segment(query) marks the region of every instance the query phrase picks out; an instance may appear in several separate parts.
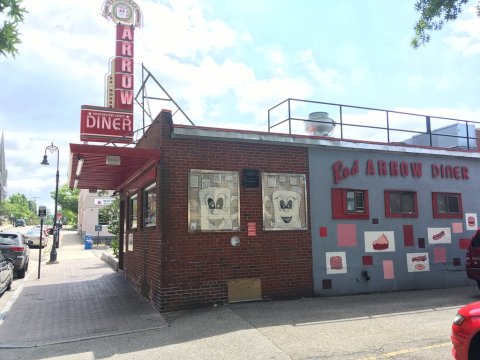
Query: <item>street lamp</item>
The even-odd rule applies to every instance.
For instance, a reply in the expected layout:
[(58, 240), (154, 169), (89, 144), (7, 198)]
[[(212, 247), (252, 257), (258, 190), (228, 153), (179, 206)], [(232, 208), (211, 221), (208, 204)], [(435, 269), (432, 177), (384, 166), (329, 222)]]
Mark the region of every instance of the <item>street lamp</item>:
[(54, 239), (51, 250), (50, 255), (50, 262), (56, 262), (57, 258), (57, 253), (56, 249), (58, 246), (58, 241), (57, 216), (58, 195), (59, 175), (59, 151), (58, 147), (54, 146), (53, 143), (45, 148), (45, 153), (43, 157), (43, 162), (42, 160), (41, 165), (49, 165), (47, 157), (47, 149), (50, 153), (57, 152), (57, 163), (56, 178), (55, 201), (54, 219), (53, 232)]

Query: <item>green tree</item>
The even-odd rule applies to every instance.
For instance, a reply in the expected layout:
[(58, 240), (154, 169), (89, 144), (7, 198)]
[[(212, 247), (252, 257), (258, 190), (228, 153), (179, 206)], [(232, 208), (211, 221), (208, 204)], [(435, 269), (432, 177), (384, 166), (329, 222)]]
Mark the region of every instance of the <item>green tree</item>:
[[(58, 207), (60, 208), (56, 210), (62, 214), (62, 218), (64, 223), (75, 227), (78, 222), (78, 209), (79, 189), (70, 189), (68, 185), (64, 184), (59, 188), (58, 193)], [(55, 192), (51, 192), (51, 198), (55, 201)]]
[[(469, 0), (417, 0), (415, 4), (415, 10), (420, 13), (420, 18), (416, 23), (414, 27), (415, 35), (411, 42), (412, 47), (416, 48), (429, 42), (431, 37), (429, 33), (433, 30), (441, 30), (445, 24), (445, 23), (456, 20), (458, 16), (462, 11), (464, 6), (468, 3)], [(480, 17), (480, 1), (477, 5), (477, 13)]]
[(117, 196), (114, 201), (109, 205), (103, 207), (99, 211), (101, 215), (108, 223), (108, 231), (112, 234), (118, 236), (120, 228), (120, 200)]
[(115, 239), (112, 241), (111, 246), (113, 250), (114, 255), (118, 258), (118, 237), (120, 230), (120, 200), (118, 196), (111, 204), (104, 207), (99, 210), (99, 213), (105, 218), (108, 223), (108, 230), (111, 234), (115, 235)]
[(2, 215), (5, 215), (8, 219), (12, 215), (17, 219), (23, 218), (28, 224), (35, 224), (38, 220), (36, 212), (36, 203), (33, 201), (27, 199), (25, 195), (18, 193), (12, 195), (6, 200), (2, 202)]
[(20, 6), (22, 0), (0, 0), (0, 14), (2, 14), (5, 19), (3, 22), (3, 27), (0, 23), (0, 54), (6, 57), (9, 53), (14, 58), (18, 51), (16, 46), (21, 43), (20, 36), (18, 29), (18, 24), (23, 22), (26, 11), (23, 7)]

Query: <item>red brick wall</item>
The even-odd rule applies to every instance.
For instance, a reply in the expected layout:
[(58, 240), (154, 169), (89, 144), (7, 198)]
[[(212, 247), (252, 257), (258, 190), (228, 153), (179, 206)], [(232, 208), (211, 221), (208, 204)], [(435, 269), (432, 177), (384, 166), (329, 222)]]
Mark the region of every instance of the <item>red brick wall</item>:
[[(128, 242), (129, 233), (133, 235), (133, 251), (129, 251), (124, 254), (123, 268), (125, 277), (131, 282), (133, 286), (156, 306), (160, 311), (160, 307), (156, 305), (155, 299), (160, 293), (161, 286), (162, 266), (161, 257), (162, 259), (162, 221), (161, 212), (157, 211), (156, 227), (142, 227), (143, 211), (143, 202), (141, 189), (137, 190), (138, 201), (137, 205), (138, 223), (137, 229), (132, 230), (126, 229), (126, 241)], [(151, 127), (143, 136), (141, 140), (137, 146), (147, 148), (160, 148), (162, 141), (162, 135), (159, 129), (159, 123), (155, 122)], [(157, 209), (160, 209), (161, 196), (159, 183), (157, 179)], [(125, 198), (125, 216), (127, 216), (128, 198), (125, 194), (131, 189), (127, 188), (121, 193)], [(156, 169), (158, 176), (162, 173), (160, 163)]]
[[(231, 279), (261, 277), (263, 297), (269, 299), (308, 296), (313, 294), (311, 239), (310, 231), (263, 231), (262, 198), (261, 185), (257, 188), (240, 188), (240, 209), (241, 229), (237, 232), (220, 232), (188, 233), (188, 175), (190, 169), (237, 171), (241, 174), (244, 168), (257, 169), (262, 172), (295, 173), (307, 175), (307, 192), (308, 188), (308, 148), (299, 147), (197, 139), (170, 139), (171, 126), (168, 120), (152, 124), (138, 147), (161, 147), (162, 159), (159, 170), (159, 180), (160, 186), (158, 202), (160, 207), (155, 232), (146, 233), (152, 229), (138, 230), (135, 234), (134, 252), (125, 254), (125, 274), (140, 289), (148, 288), (150, 299), (161, 312), (228, 302), (227, 281)], [(256, 237), (247, 237), (247, 226), (249, 222), (256, 222)], [(234, 247), (229, 243), (233, 235), (240, 236), (240, 246)], [(144, 273), (144, 257), (149, 271)]]

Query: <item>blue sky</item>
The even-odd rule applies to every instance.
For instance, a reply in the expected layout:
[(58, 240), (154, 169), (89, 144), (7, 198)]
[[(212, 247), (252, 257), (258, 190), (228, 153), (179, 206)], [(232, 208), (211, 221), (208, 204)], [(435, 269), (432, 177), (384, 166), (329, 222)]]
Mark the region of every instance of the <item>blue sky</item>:
[[(142, 62), (197, 125), (262, 130), (267, 130), (267, 110), (288, 97), (426, 114), (470, 120), (479, 120), (478, 86), (480, 78), (478, 69), (480, 49), (480, 19), (475, 16), (473, 1), (457, 21), (432, 34), (432, 42), (416, 50), (410, 47), (414, 24), (418, 16), (414, 9), (414, 1), (372, 0), (361, 2), (357, 0), (305, 0), (297, 1), (275, 0), (178, 0), (174, 1), (138, 0), (144, 16), (144, 27), (135, 30), (135, 60), (138, 69)], [(9, 194), (22, 193), (53, 210), (53, 202), (49, 197), (55, 186), (55, 154), (50, 154), (51, 167), (39, 166), (45, 149), (52, 141), (60, 150), (60, 183), (66, 183), (69, 157), (68, 143), (80, 143), (80, 105), (104, 106), (104, 77), (108, 70), (108, 61), (114, 55), (115, 25), (99, 15), (103, 0), (23, 0), (28, 12), (21, 30), (23, 42), (16, 58), (0, 58), (0, 129), (4, 131)], [(141, 126), (141, 119), (136, 116), (136, 127)]]

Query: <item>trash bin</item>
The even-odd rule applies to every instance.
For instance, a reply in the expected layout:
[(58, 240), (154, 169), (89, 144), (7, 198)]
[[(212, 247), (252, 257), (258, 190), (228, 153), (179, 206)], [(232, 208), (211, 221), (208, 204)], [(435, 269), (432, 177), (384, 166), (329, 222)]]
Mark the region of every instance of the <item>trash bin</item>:
[(92, 236), (90, 234), (86, 234), (84, 237), (84, 249), (92, 249), (93, 243)]

